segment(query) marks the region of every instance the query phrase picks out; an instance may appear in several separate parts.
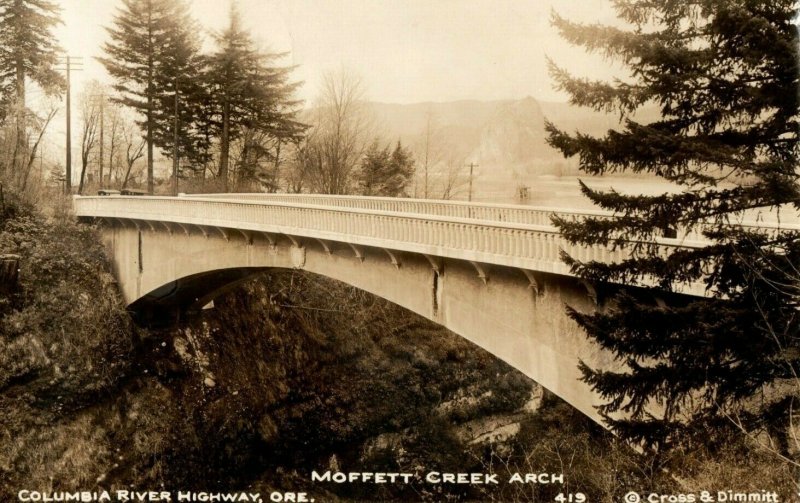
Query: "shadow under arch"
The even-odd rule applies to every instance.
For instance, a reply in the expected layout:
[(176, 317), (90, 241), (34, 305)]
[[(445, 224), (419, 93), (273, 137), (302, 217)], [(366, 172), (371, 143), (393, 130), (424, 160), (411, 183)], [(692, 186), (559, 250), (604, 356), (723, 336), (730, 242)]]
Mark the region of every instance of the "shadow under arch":
[(137, 324), (146, 327), (164, 327), (178, 322), (184, 317), (198, 312), (206, 305), (214, 299), (265, 272), (276, 268), (266, 267), (233, 268), (220, 269), (187, 276), (168, 282), (145, 295), (128, 306), (128, 310)]

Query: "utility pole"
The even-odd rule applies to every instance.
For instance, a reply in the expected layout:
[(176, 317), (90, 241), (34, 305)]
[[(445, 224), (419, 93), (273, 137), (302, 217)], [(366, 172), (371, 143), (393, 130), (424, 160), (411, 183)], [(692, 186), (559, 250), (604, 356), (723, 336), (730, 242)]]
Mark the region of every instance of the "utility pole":
[(178, 136), (179, 119), (178, 115), (179, 109), (178, 79), (176, 75), (174, 83), (175, 90), (174, 97), (174, 109), (173, 132), (173, 157), (172, 190), (173, 196), (178, 196), (178, 175), (179, 159)]
[[(104, 127), (105, 109), (105, 104), (107, 97), (104, 90), (97, 94), (88, 95), (94, 100), (99, 100), (99, 186), (99, 190), (104, 188)], [(109, 183), (110, 179), (112, 166), (112, 159), (109, 159)]]
[(68, 196), (72, 191), (72, 183), (71, 134), (71, 71), (78, 71), (82, 70), (82, 57), (67, 56), (59, 57), (59, 63), (65, 65), (66, 79), (66, 141), (65, 192)]
[(469, 168), (470, 166), (469, 182), (469, 186), (468, 201), (472, 202), (473, 192), (473, 172), (474, 168), (479, 166), (475, 163), (470, 161)]
[(99, 189), (104, 189), (103, 183), (104, 169), (103, 171), (104, 148), (104, 108), (105, 96), (102, 92), (99, 96), (100, 102), (99, 109), (100, 107), (100, 124), (99, 147)]

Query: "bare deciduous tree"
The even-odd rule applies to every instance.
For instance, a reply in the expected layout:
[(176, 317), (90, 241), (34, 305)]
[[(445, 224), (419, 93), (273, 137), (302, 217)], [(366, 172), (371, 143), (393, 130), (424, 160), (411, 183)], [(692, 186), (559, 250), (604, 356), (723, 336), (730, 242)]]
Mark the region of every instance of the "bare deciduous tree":
[(120, 189), (125, 189), (130, 181), (133, 167), (137, 160), (141, 159), (144, 155), (144, 148), (146, 144), (146, 140), (141, 135), (141, 133), (133, 123), (126, 123), (122, 134), (123, 144), (125, 148), (125, 173), (120, 184)]
[[(122, 115), (122, 111), (118, 105), (114, 104), (106, 104), (104, 110), (105, 120), (103, 126), (103, 136), (101, 140), (108, 148), (107, 155), (105, 159), (100, 159), (99, 183), (101, 188), (110, 186), (112, 178), (114, 173), (119, 170), (117, 156), (121, 139), (120, 137), (123, 119)], [(104, 170), (104, 166), (107, 166), (107, 170)], [(102, 155), (103, 149), (100, 150)]]
[(369, 121), (363, 101), (363, 87), (359, 78), (354, 74), (345, 70), (325, 74), (321, 91), (315, 108), (312, 128), (301, 149), (299, 160), (303, 165), (301, 169), (312, 190), (319, 193), (342, 194), (349, 193), (353, 187), (353, 174), (359, 163), (366, 143)]
[(463, 171), (464, 159), (456, 153), (456, 150), (448, 140), (446, 133), (430, 105), (426, 111), (424, 130), (412, 144), (418, 167), (415, 185), (415, 197), (439, 199), (452, 199), (460, 194), (465, 188), (467, 180)]
[[(42, 107), (42, 112), (26, 111), (26, 126), (23, 131), (19, 128), (17, 123), (6, 123), (0, 130), (0, 178), (22, 191), (27, 189), (33, 167), (36, 160), (40, 158), (40, 153), (42, 141), (50, 124), (58, 111), (58, 105), (54, 98)], [(25, 134), (24, 138), (19, 142), (18, 134)], [(20, 145), (24, 145), (24, 151), (19, 149)]]
[(99, 84), (95, 81), (87, 85), (80, 97), (81, 135), (81, 168), (78, 193), (82, 195), (86, 180), (86, 173), (91, 155), (97, 143), (97, 138), (99, 130), (100, 116), (102, 108), (100, 102)]
[(416, 195), (426, 198), (430, 197), (431, 177), (432, 168), (438, 164), (442, 159), (441, 136), (441, 130), (438, 123), (437, 118), (429, 104), (426, 113), (426, 117), (425, 128), (419, 140), (414, 147), (419, 167), (418, 176), (422, 178), (421, 182), (422, 186)]
[(22, 191), (26, 190), (31, 171), (35, 160), (37, 159), (42, 139), (50, 123), (55, 116), (59, 108), (52, 106), (47, 112), (43, 118), (37, 118), (37, 126), (38, 132), (35, 140), (29, 150), (26, 164), (21, 175), (21, 180), (18, 185)]
[(462, 159), (455, 160), (449, 159), (442, 165), (440, 170), (437, 174), (439, 181), (439, 186), (440, 190), (438, 198), (447, 200), (455, 198), (464, 191), (468, 183), (468, 178), (464, 172), (464, 163)]

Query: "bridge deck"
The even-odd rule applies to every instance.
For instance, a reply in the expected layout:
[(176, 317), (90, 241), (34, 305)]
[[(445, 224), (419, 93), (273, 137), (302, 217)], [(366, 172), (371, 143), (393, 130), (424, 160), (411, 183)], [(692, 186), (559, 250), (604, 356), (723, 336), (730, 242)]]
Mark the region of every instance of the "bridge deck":
[[(308, 194), (226, 193), (228, 194), (211, 194), (181, 195), (186, 198), (221, 199), (234, 201), (271, 202), (383, 211), (452, 217), (550, 226), (552, 215), (573, 219), (589, 217), (614, 218), (614, 213), (597, 209), (581, 209), (577, 210), (553, 207), (470, 202), (460, 201), (338, 195)], [(797, 219), (787, 218), (790, 209), (784, 208), (780, 212), (774, 211), (760, 212), (753, 210), (732, 223), (741, 227), (758, 228), (800, 230)], [(702, 237), (698, 231), (693, 231), (682, 237), (702, 242)]]
[[(612, 262), (624, 259), (629, 254), (625, 248), (575, 246), (567, 242), (549, 222), (554, 209), (532, 207), (404, 199), (306, 195), (225, 194), (223, 195), (168, 197), (127, 197), (121, 196), (75, 197), (74, 206), (77, 216), (145, 223), (149, 229), (159, 228), (189, 232), (193, 227), (205, 233), (214, 228), (226, 238), (241, 236), (251, 239), (254, 232), (271, 239), (278, 235), (315, 241), (324, 247), (327, 241), (423, 254), (434, 258), (439, 257), (566, 275), (572, 275), (560, 257), (561, 250), (582, 261)], [(706, 242), (688, 237), (676, 239), (658, 238), (655, 242), (663, 254), (671, 249), (704, 246)], [(695, 284), (681, 289), (684, 294), (703, 295), (703, 285)], [(576, 217), (588, 215), (611, 216), (600, 212), (558, 213)]]

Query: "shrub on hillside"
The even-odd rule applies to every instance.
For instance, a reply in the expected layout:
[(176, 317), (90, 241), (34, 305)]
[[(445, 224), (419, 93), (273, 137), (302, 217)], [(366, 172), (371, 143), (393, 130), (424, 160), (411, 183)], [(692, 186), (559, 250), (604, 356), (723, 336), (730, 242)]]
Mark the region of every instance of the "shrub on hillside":
[(44, 487), (62, 482), (67, 486), (78, 487), (89, 480), (93, 482), (110, 453), (108, 444), (100, 441), (101, 431), (84, 408), (96, 404), (100, 395), (109, 396), (129, 365), (133, 328), (117, 290), (96, 231), (73, 221), (48, 219), (6, 193), (0, 212), (0, 254), (19, 255), (19, 284), (3, 293), (0, 317), (0, 444), (0, 497), (20, 484), (40, 484)]

